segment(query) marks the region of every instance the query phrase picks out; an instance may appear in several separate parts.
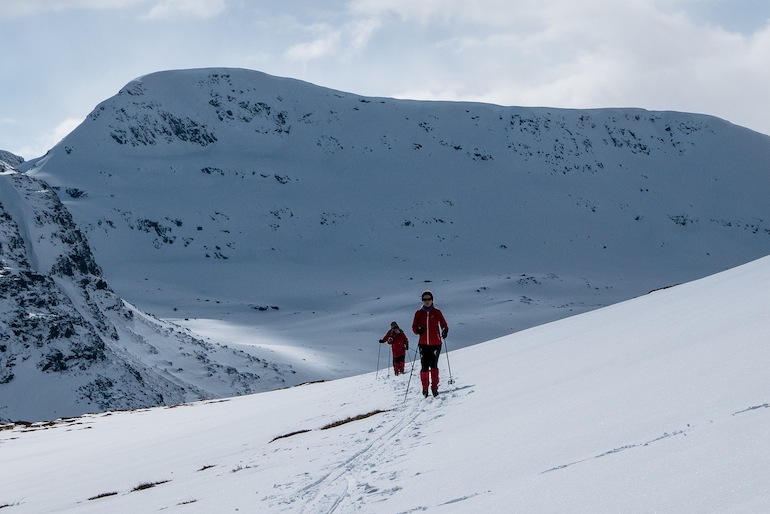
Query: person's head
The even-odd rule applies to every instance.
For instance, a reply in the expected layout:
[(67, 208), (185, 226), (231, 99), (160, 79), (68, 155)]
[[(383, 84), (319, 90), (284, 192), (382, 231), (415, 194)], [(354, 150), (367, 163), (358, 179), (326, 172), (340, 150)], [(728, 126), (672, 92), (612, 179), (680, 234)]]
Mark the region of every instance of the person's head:
[(391, 330), (396, 333), (400, 332), (401, 330), (397, 323), (394, 321), (392, 322), (391, 323)]
[(427, 290), (422, 293), (421, 298), (423, 305), (423, 306), (427, 307), (432, 305), (433, 303), (433, 295), (431, 291)]

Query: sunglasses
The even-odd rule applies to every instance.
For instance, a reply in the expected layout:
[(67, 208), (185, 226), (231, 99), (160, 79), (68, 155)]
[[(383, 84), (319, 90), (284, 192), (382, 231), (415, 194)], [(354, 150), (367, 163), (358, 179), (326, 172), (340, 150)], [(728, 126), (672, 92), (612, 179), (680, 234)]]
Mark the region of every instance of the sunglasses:
[(434, 299), (431, 297), (424, 297), (423, 296), (422, 301), (431, 301)]

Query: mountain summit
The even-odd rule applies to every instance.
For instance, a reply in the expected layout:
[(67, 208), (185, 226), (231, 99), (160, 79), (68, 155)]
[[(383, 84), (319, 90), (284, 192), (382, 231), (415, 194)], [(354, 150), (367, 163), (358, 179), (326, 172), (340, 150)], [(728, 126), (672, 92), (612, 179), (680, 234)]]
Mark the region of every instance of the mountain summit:
[(227, 339), (226, 328), (248, 327), (254, 336), (237, 343), (247, 349), (262, 348), (339, 377), (373, 368), (374, 343), (394, 318), (407, 327), (423, 289), (431, 288), (451, 327), (450, 345), (461, 347), (729, 268), (770, 253), (770, 138), (709, 116), (635, 109), (572, 110), (370, 98), (242, 69), (198, 69), (155, 73), (135, 80), (97, 107), (80, 126), (43, 157), (21, 164), (19, 168), (54, 188), (89, 243), (105, 279), (118, 295), (145, 311), (195, 328), (204, 320), (215, 320), (219, 337)]

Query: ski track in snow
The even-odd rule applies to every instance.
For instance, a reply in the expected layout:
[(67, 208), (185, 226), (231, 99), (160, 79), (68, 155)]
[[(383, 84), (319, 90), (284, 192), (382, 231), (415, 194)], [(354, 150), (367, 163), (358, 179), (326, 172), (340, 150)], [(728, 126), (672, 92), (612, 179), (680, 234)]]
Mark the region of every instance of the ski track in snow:
[(692, 426), (688, 425), (688, 428), (671, 432), (667, 432), (660, 436), (648, 441), (641, 443), (624, 445), (604, 452), (597, 455), (565, 464), (559, 465), (541, 472), (543, 474), (564, 469), (569, 467), (589, 461), (593, 459), (597, 459), (619, 453), (623, 451), (641, 447), (645, 447), (668, 438), (678, 436), (686, 436), (688, 432), (692, 430)]
[[(408, 478), (402, 476), (390, 466), (406, 456), (416, 447), (426, 443), (421, 437), (421, 428), (443, 416), (439, 408), (445, 402), (473, 392), (472, 386), (455, 387), (441, 391), (438, 397), (421, 398), (419, 377), (415, 386), (415, 375), (409, 385), (408, 396), (406, 389), (409, 378), (406, 374), (400, 378), (388, 377), (385, 389), (390, 389), (393, 396), (393, 409), (376, 415), (376, 426), (368, 428), (357, 427), (351, 442), (345, 435), (334, 435), (327, 444), (339, 445), (340, 462), (330, 469), (325, 470), (320, 477), (305, 473), (300, 478), (300, 486), (291, 494), (284, 489), (296, 484), (276, 484), (275, 488), (282, 491), (273, 498), (275, 502), (270, 504), (271, 510), (296, 512), (296, 503), (302, 505), (300, 512), (308, 514), (351, 512), (370, 502), (384, 501), (402, 489), (399, 483)], [(344, 452), (348, 447), (361, 448), (352, 455), (346, 457)], [(466, 497), (454, 499), (450, 503), (464, 501)], [(373, 500), (372, 496), (380, 496), (380, 500)], [(424, 511), (426, 507), (415, 507)]]
[[(596, 455), (563, 464), (544, 470), (539, 474), (545, 474), (561, 470), (596, 459), (598, 459), (609, 456), (628, 450), (645, 447), (675, 437), (681, 436), (685, 437), (696, 428), (693, 424), (688, 423), (686, 428), (676, 430), (669, 432), (665, 432), (661, 435), (645, 442), (628, 444), (605, 451)], [(770, 408), (770, 403), (764, 403), (764, 404), (752, 406), (735, 412), (731, 414), (732, 417), (761, 409)], [(712, 419), (708, 422), (712, 424), (716, 422)]]

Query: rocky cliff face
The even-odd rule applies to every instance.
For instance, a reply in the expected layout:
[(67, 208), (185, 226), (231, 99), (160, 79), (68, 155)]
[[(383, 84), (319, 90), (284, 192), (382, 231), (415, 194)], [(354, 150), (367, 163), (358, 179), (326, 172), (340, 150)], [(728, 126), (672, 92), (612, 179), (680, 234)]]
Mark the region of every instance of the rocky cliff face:
[(184, 330), (146, 315), (126, 303), (111, 290), (94, 258), (85, 238), (54, 191), (44, 183), (13, 170), (13, 162), (4, 161), (0, 184), (0, 347), (0, 419), (45, 419), (96, 411), (166, 405), (197, 399), (245, 393), (283, 384), (282, 376), (290, 372), (251, 356), (206, 342)]

